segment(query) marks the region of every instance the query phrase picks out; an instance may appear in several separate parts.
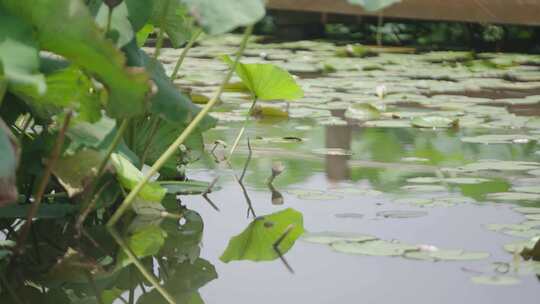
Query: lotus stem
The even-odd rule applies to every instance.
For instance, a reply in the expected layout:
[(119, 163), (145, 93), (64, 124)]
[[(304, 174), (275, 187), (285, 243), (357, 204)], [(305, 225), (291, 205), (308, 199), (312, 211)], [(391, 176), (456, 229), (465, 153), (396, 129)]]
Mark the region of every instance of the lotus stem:
[(192, 121), (173, 143), (168, 148), (158, 159), (138, 183), (130, 192), (108, 222), (106, 226), (113, 227), (119, 219), (133, 203), (136, 197), (152, 176), (158, 172), (166, 162), (169, 159), (174, 155), (179, 147), (197, 127), (204, 118), (218, 101), (225, 88), (226, 85), (232, 77), (232, 76), (239, 61), (247, 46), (248, 41), (253, 29), (253, 25), (246, 28), (242, 41), (234, 62), (229, 71), (223, 80), (221, 85), (215, 95), (196, 116)]

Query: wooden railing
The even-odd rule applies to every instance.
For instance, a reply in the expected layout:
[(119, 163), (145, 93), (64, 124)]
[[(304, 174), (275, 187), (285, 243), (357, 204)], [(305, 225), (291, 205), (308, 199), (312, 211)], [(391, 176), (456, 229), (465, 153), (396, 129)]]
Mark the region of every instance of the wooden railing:
[[(404, 0), (385, 9), (382, 14), (386, 17), (433, 20), (460, 21), (468, 22), (514, 24), (531, 25), (540, 25), (540, 0)], [(268, 8), (276, 10), (299, 11), (337, 14), (374, 16), (380, 13), (365, 12), (361, 7), (348, 4), (346, 0), (268, 0)]]

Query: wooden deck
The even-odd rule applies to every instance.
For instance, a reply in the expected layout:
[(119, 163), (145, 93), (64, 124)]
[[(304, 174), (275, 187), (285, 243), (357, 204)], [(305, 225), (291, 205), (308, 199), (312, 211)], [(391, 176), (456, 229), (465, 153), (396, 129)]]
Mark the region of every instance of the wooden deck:
[[(485, 23), (518, 24), (540, 26), (540, 0), (402, 0), (402, 2), (385, 9), (382, 13), (385, 17), (432, 20), (457, 21)], [(375, 16), (379, 13), (363, 11), (361, 7), (348, 4), (346, 0), (268, 0), (267, 7), (274, 10), (313, 12), (331, 14), (336, 14), (368, 16)]]

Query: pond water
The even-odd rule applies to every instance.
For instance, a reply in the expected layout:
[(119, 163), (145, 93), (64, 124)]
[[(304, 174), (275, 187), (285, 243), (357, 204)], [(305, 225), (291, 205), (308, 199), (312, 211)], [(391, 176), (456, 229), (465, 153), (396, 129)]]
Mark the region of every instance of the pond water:
[[(220, 190), (209, 194), (212, 204), (200, 196), (182, 197), (183, 204), (199, 213), (205, 222), (199, 256), (215, 266), (215, 273), (197, 281), (190, 299), (210, 303), (358, 303), (434, 303), (481, 303), (536, 302), (540, 295), (540, 265), (522, 260), (518, 253), (527, 244), (533, 244), (540, 233), (540, 150), (537, 144), (540, 132), (540, 57), (510, 54), (478, 54), (471, 58), (469, 53), (447, 52), (420, 54), (396, 54), (388, 47), (375, 57), (363, 58), (342, 57), (331, 43), (311, 41), (268, 45), (253, 43), (244, 62), (273, 62), (296, 75), (306, 94), (305, 99), (292, 103), (260, 103), (263, 116), (252, 120), (237, 152), (230, 163), (239, 175), (249, 153), (245, 138), (250, 138), (252, 156), (242, 188), (230, 167), (216, 162), (225, 155), (226, 149), (213, 144), (217, 139), (232, 144), (250, 104), (248, 96), (240, 92), (226, 92), (213, 114), (220, 120), (218, 127), (207, 134), (205, 140), (209, 151), (187, 174), (192, 179), (210, 181), (217, 177)], [(242, 232), (253, 220), (253, 214), (262, 217), (288, 208), (301, 212), (306, 232), (284, 256), (285, 260), (224, 262), (220, 259), (231, 238)], [(195, 86), (191, 94), (210, 96), (225, 71), (225, 65), (211, 57), (233, 50), (238, 37), (228, 36), (206, 42), (193, 50), (177, 83), (180, 88)], [(277, 161), (284, 169), (270, 188), (266, 183)], [(178, 51), (164, 49), (163, 60), (171, 70)], [(198, 279), (208, 267), (190, 272)]]
[[(525, 260), (540, 236), (540, 55), (451, 52), (418, 53), (408, 48), (372, 48), (367, 51), (356, 46), (339, 46), (325, 41), (305, 41), (265, 44), (255, 38), (242, 61), (246, 63), (274, 63), (295, 75), (306, 96), (293, 102), (260, 102), (230, 163), (223, 160), (245, 120), (251, 101), (235, 77), (211, 113), (218, 121), (217, 127), (205, 133), (205, 151), (186, 151), (197, 161), (188, 166), (189, 183), (163, 182), (170, 194), (161, 205), (134, 204), (135, 211), (124, 215), (118, 228), (127, 239), (108, 232), (102, 220), (110, 217), (104, 210), (98, 217), (91, 214), (80, 238), (71, 238), (73, 205), (52, 202), (62, 194), (51, 193), (39, 210), (41, 219), (32, 223), (32, 249), (10, 264), (10, 277), (25, 283), (10, 296), (9, 290), (0, 291), (0, 303), (9, 303), (20, 294), (29, 303), (167, 303), (154, 286), (145, 280), (126, 252), (140, 256), (143, 269), (151, 269), (176, 303), (464, 303), (535, 303), (540, 297), (540, 261)], [(204, 40), (190, 52), (174, 84), (203, 104), (215, 92), (228, 68), (217, 56), (234, 53), (240, 37), (229, 35)], [(164, 49), (160, 58), (170, 74), (173, 69), (180, 50)], [(100, 204), (117, 203), (122, 191), (115, 186), (100, 197)], [(11, 216), (21, 218), (27, 214), (18, 207)], [(122, 158), (116, 154), (116, 166), (122, 167)], [(211, 192), (201, 196), (215, 180)], [(10, 254), (0, 247), (0, 255)]]

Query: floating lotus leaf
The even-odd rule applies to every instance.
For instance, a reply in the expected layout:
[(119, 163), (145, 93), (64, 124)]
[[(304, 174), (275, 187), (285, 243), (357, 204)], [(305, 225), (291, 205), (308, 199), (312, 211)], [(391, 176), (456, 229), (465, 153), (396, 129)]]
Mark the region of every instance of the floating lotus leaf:
[(540, 164), (535, 162), (515, 161), (482, 160), (477, 162), (468, 164), (458, 168), (461, 171), (471, 172), (478, 171), (490, 170), (497, 171), (524, 171), (536, 169), (540, 168)]
[(467, 252), (463, 250), (445, 250), (435, 249), (437, 250), (427, 251), (423, 250), (419, 251), (413, 251), (405, 253), (404, 257), (411, 259), (427, 260), (440, 261), (461, 261), (480, 260), (488, 258), (490, 255), (489, 253), (481, 252)]
[(486, 198), (489, 200), (502, 201), (540, 201), (540, 194), (535, 193), (531, 193), (509, 192), (501, 192), (499, 193), (491, 193), (487, 194)]
[(517, 207), (512, 209), (514, 210), (514, 211), (525, 214), (540, 214), (540, 208), (538, 207)]
[(388, 211), (382, 211), (377, 213), (377, 216), (387, 218), (401, 219), (422, 217), (428, 215), (428, 213), (424, 211), (399, 210), (390, 210)]
[(536, 141), (538, 139), (535, 137), (526, 135), (516, 134), (505, 134), (501, 135), (493, 134), (483, 135), (471, 137), (465, 137), (461, 138), (461, 141), (468, 143), (494, 144), (524, 143), (528, 143), (532, 141)]
[(356, 242), (339, 241), (331, 244), (331, 247), (335, 250), (339, 252), (350, 254), (354, 254), (374, 256), (400, 256), (409, 251), (417, 250), (417, 246), (408, 245), (397, 242), (392, 242), (381, 240), (372, 240), (374, 241)]
[(346, 110), (345, 115), (346, 118), (362, 121), (374, 120), (380, 118), (380, 113), (377, 108), (370, 104), (353, 104)]
[(323, 244), (331, 244), (339, 241), (354, 242), (363, 242), (367, 241), (376, 240), (377, 238), (373, 236), (360, 234), (351, 233), (331, 232), (318, 232), (316, 233), (307, 233), (302, 236), (301, 240), (312, 243)]
[(453, 128), (459, 126), (459, 120), (446, 117), (438, 116), (421, 116), (419, 117), (415, 117), (411, 122), (412, 127), (424, 128)]
[(415, 192), (446, 192), (447, 188), (443, 186), (435, 185), (423, 185), (418, 184), (414, 185), (407, 185), (400, 188), (403, 190)]
[(505, 286), (512, 285), (516, 285), (520, 283), (520, 279), (512, 276), (505, 276), (501, 275), (489, 276), (483, 275), (481, 276), (475, 276), (471, 278), (471, 281), (476, 284), (487, 285)]

